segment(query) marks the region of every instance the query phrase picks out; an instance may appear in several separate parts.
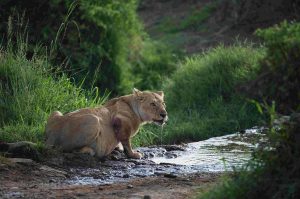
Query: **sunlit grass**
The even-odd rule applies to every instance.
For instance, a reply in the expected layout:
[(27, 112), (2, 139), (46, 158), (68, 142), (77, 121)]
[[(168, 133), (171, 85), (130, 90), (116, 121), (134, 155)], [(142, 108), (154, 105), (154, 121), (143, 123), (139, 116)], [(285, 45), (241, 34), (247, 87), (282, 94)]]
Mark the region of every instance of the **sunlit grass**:
[(70, 79), (60, 71), (54, 70), (47, 59), (47, 55), (42, 53), (41, 49), (36, 49), (33, 55), (29, 60), (26, 56), (28, 51), (26, 42), (19, 40), (15, 47), (10, 43), (6, 46), (1, 45), (0, 68), (0, 120), (0, 140), (7, 141), (17, 141), (24, 140), (36, 142), (42, 142), (44, 137), (44, 128), (47, 118), (52, 111), (57, 110), (64, 112), (70, 111), (85, 107), (93, 107), (101, 105), (108, 96), (100, 96), (97, 88), (92, 88), (89, 90), (84, 90), (79, 86), (75, 86)]
[[(254, 104), (250, 103), (242, 94), (235, 90), (238, 86), (254, 78), (258, 70), (258, 62), (264, 54), (263, 48), (255, 48), (247, 44), (238, 44), (231, 47), (220, 46), (206, 53), (187, 58), (165, 84), (163, 90), (165, 91), (167, 107), (170, 119), (163, 132), (163, 142), (168, 143), (176, 143), (206, 139), (215, 136), (223, 135), (241, 130), (259, 124), (261, 117)], [(160, 135), (160, 130), (152, 127), (146, 127), (147, 130), (155, 132), (156, 135)]]

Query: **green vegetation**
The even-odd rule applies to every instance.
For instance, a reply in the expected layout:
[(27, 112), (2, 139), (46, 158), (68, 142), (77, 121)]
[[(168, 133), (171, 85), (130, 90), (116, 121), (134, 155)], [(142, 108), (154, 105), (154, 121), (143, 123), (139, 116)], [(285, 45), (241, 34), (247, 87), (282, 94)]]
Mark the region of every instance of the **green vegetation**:
[[(0, 29), (3, 34), (1, 46), (0, 61), (0, 140), (9, 141), (25, 140), (39, 142), (43, 140), (44, 127), (49, 113), (54, 110), (66, 112), (80, 108), (100, 105), (107, 96), (106, 91), (112, 96), (126, 94), (134, 87), (141, 89), (156, 89), (160, 88), (164, 78), (175, 70), (177, 57), (171, 49), (160, 43), (151, 40), (143, 30), (142, 26), (137, 17), (136, 10), (137, 0), (123, 1), (84, 1), (54, 0), (43, 2), (35, 0), (25, 4), (21, 1), (16, 1), (13, 5), (6, 1), (0, 2), (2, 20), (6, 20), (0, 25)], [(152, 143), (153, 137), (151, 132), (146, 132), (139, 135), (136, 139), (136, 145)]]
[[(246, 101), (244, 97), (235, 91), (236, 86), (255, 77), (257, 70), (257, 61), (262, 57), (264, 50), (240, 44), (229, 48), (220, 46), (207, 53), (187, 59), (170, 79), (166, 82), (164, 86), (170, 119), (169, 123), (162, 129), (158, 127), (148, 126), (142, 129), (140, 133), (136, 136), (134, 142), (135, 146), (159, 143), (173, 143), (203, 139), (236, 131), (253, 126), (259, 121), (258, 113), (254, 105)], [(26, 59), (27, 46), (23, 42), (15, 53), (11, 47), (2, 50), (0, 73), (6, 79), (1, 79), (1, 109), (2, 127), (0, 139), (8, 141), (27, 140), (37, 142), (43, 140), (43, 129), (48, 115), (54, 110), (66, 112), (79, 108), (99, 105), (103, 102), (103, 98), (99, 98), (97, 89), (86, 91), (73, 85), (67, 75), (50, 75), (53, 68), (49, 63), (46, 56), (39, 56), (38, 50), (30, 60)], [(156, 79), (157, 83), (163, 83), (165, 79)], [(146, 87), (147, 78), (141, 78)], [(151, 67), (151, 63), (145, 67)]]
[(160, 89), (165, 79), (176, 70), (177, 66), (176, 62), (178, 61), (180, 57), (178, 53), (174, 53), (169, 47), (159, 42), (148, 39), (143, 42), (143, 48), (141, 49), (140, 56), (137, 61), (133, 65), (132, 74), (134, 74), (133, 78), (135, 83), (134, 86), (142, 90), (155, 90)]
[[(136, 12), (138, 0), (107, 0), (95, 1), (52, 0), (46, 1), (33, 0), (29, 2), (15, 0), (13, 4), (9, 1), (0, 1), (1, 20), (0, 29), (1, 34), (0, 42), (0, 141), (10, 142), (23, 140), (35, 142), (43, 150), (44, 128), (48, 115), (55, 110), (66, 112), (85, 107), (94, 107), (102, 104), (107, 99), (106, 89), (114, 95), (121, 95), (127, 93), (134, 87), (144, 90), (164, 89), (170, 121), (163, 127), (145, 126), (133, 141), (134, 146), (164, 143), (175, 143), (198, 140), (234, 132), (257, 125), (265, 116), (260, 102), (267, 108), (271, 123), (268, 134), (274, 150), (268, 151), (264, 150), (255, 152), (252, 161), (241, 171), (236, 171), (215, 188), (201, 197), (206, 198), (300, 198), (300, 180), (299, 145), (300, 119), (299, 113), (300, 107), (300, 23), (284, 23), (265, 30), (258, 30), (256, 34), (264, 41), (264, 47), (254, 47), (248, 44), (238, 44), (227, 47), (221, 45), (202, 54), (195, 55), (180, 62), (177, 52), (160, 42), (151, 40), (144, 31)], [(201, 29), (203, 24), (217, 8), (217, 0), (199, 9), (192, 10), (189, 15), (175, 22), (166, 16), (158, 27), (169, 36), (178, 37), (177, 42), (182, 44), (190, 38), (183, 38), (177, 31), (187, 29)], [(277, 130), (272, 126), (275, 116), (275, 106), (280, 114), (293, 114), (290, 121)], [(245, 16), (253, 13), (245, 11), (245, 15), (239, 14), (242, 22), (249, 20)], [(252, 9), (251, 4), (257, 4), (258, 0), (248, 4), (242, 3), (248, 11)], [(24, 32), (24, 28), (29, 32), (20, 37), (17, 33)], [(0, 156), (0, 162), (7, 161)]]
[[(299, 95), (300, 91), (299, 80), (299, 74), (300, 42), (299, 38), (300, 30), (300, 23), (290, 23), (284, 22), (274, 27), (264, 30), (257, 31), (257, 34), (264, 39), (267, 50), (266, 56), (261, 62), (262, 67), (261, 72), (264, 78), (260, 74), (254, 82), (259, 83), (260, 87), (255, 84), (254, 85), (258, 91), (264, 90), (263, 95), (258, 98), (261, 101), (266, 100), (276, 100), (271, 107), (265, 105), (267, 112), (270, 116), (270, 126), (268, 134), (273, 151), (259, 150), (253, 154), (253, 160), (240, 172), (235, 173), (233, 177), (226, 180), (200, 198), (212, 198), (216, 199), (223, 198), (275, 198), (300, 198), (300, 166), (299, 162), (300, 148), (299, 142), (300, 122), (299, 107)], [(290, 120), (282, 125), (280, 129), (274, 128), (272, 124), (275, 117), (275, 102), (277, 105), (279, 113), (287, 113), (291, 114)], [(287, 100), (286, 97), (292, 97)]]
[(166, 17), (162, 19), (156, 28), (158, 30), (162, 32), (169, 33), (175, 33), (185, 29), (191, 29), (198, 30), (202, 28), (203, 28), (203, 22), (205, 22), (211, 15), (216, 9), (218, 4), (218, 1), (214, 1), (212, 2), (207, 4), (200, 8), (191, 8), (191, 10), (189, 14), (183, 18), (182, 19), (178, 19), (176, 20), (171, 17)]
[[(300, 111), (300, 70), (299, 66), (300, 48), (300, 23), (294, 23), (290, 24), (284, 21), (282, 24), (263, 30), (257, 30), (257, 35), (265, 41), (265, 45), (267, 49), (267, 55), (261, 63), (262, 67), (261, 69), (262, 77), (264, 77), (255, 81), (261, 84), (260, 88), (256, 92), (264, 93), (264, 95), (257, 95), (261, 98), (265, 98), (269, 102), (273, 100), (278, 104), (279, 112), (282, 113), (288, 114), (294, 111)], [(272, 81), (272, 84), (268, 83)]]
[(1, 45), (0, 58), (0, 140), (11, 141), (15, 141), (24, 140), (36, 142), (41, 142), (44, 137), (44, 127), (48, 116), (52, 111), (57, 110), (64, 112), (75, 110), (73, 109), (100, 105), (108, 96), (100, 97), (98, 89), (84, 90), (80, 87), (76, 87), (66, 75), (50, 75), (53, 68), (49, 63), (46, 55), (39, 54), (40, 50), (36, 48), (30, 60), (26, 58), (27, 46), (26, 42), (19, 40), (16, 47), (10, 43), (6, 46)]
[[(166, 95), (166, 102), (170, 120), (164, 129), (163, 134), (163, 141), (167, 143), (182, 142), (189, 140), (198, 140), (241, 130), (258, 124), (260, 117), (255, 105), (247, 101), (236, 89), (239, 85), (255, 78), (258, 70), (258, 61), (264, 56), (264, 50), (254, 48), (250, 45), (237, 44), (231, 47), (220, 46), (206, 53), (186, 59), (163, 87)], [(160, 137), (160, 131), (158, 128), (155, 133)]]
[(299, 144), (297, 139), (300, 129), (300, 114), (296, 114), (291, 117), (291, 121), (284, 125), (281, 130), (275, 132), (269, 131), (268, 135), (271, 139), (271, 146), (277, 149), (270, 151), (258, 151), (254, 154), (254, 158), (242, 171), (236, 172), (233, 175), (226, 178), (218, 185), (213, 188), (208, 192), (199, 196), (199, 198), (206, 199), (220, 199), (227, 198), (236, 199), (243, 198), (247, 199), (260, 198), (272, 198), (276, 199), (291, 198), (299, 198), (300, 194), (300, 165), (298, 159), (300, 152)]
[(192, 10), (191, 14), (189, 15), (181, 21), (179, 26), (178, 28), (179, 30), (184, 29), (191, 28), (198, 29), (196, 30), (203, 28), (202, 26), (201, 28), (202, 23), (206, 21), (216, 9), (217, 5), (217, 3), (216, 1), (206, 5), (199, 9), (196, 9)]
[[(23, 26), (28, 26), (29, 43), (30, 45), (28, 51), (32, 53), (35, 45), (41, 43), (47, 46), (54, 46), (57, 48), (51, 53), (50, 60), (54, 66), (62, 64), (68, 76), (73, 78), (78, 86), (84, 80), (83, 88), (88, 88), (95, 86), (99, 87), (104, 92), (107, 88), (114, 95), (118, 95), (128, 93), (134, 87), (145, 87), (145, 83), (135, 76), (145, 77), (144, 72), (138, 69), (146, 69), (150, 77), (146, 82), (150, 88), (156, 88), (157, 84), (156, 80), (162, 76), (169, 73), (170, 69), (174, 69), (173, 65), (174, 57), (168, 56), (173, 51), (161, 45), (151, 41), (145, 33), (136, 13), (137, 5), (137, 0), (122, 1), (122, 0), (83, 1), (63, 0), (55, 0), (45, 1), (34, 0), (25, 3), (21, 0), (16, 0), (13, 4), (8, 1), (2, 1), (0, 2), (2, 22), (0, 26), (0, 31), (5, 34), (7, 27), (6, 20), (10, 20), (12, 25), (11, 30), (19, 30)], [(163, 50), (165, 54), (163, 57), (160, 53)], [(165, 68), (167, 69), (162, 74), (161, 71)], [(161, 76), (156, 77), (157, 73)]]
[[(265, 54), (265, 48), (255, 48), (248, 44), (237, 44), (230, 47), (219, 46), (204, 53), (186, 59), (180, 63), (179, 56), (171, 49), (160, 42), (151, 40), (145, 33), (136, 13), (137, 4), (135, 0), (125, 1), (86, 1), (74, 2), (66, 0), (54, 1), (41, 5), (39, 1), (31, 7), (21, 1), (14, 6), (4, 1), (0, 4), (7, 9), (3, 16), (9, 19), (8, 33), (3, 39), (3, 43), (1, 47), (0, 79), (1, 83), (0, 92), (1, 139), (11, 141), (24, 139), (34, 141), (42, 140), (43, 130), (48, 114), (55, 109), (65, 112), (82, 107), (101, 105), (105, 97), (99, 97), (99, 91), (94, 86), (100, 87), (103, 94), (107, 87), (112, 94), (122, 95), (129, 92), (129, 88), (136, 87), (142, 90), (152, 90), (161, 89), (165, 91), (170, 121), (164, 128), (150, 126), (144, 127), (134, 140), (135, 146), (159, 143), (174, 143), (204, 139), (214, 136), (233, 132), (259, 124), (262, 117), (258, 112), (255, 105), (248, 98), (252, 98), (241, 93), (238, 88), (257, 77), (258, 72), (271, 65), (275, 67), (279, 59), (286, 61), (280, 63), (290, 63), (288, 57), (271, 56), (267, 59), (262, 60)], [(186, 17), (180, 23), (180, 28), (188, 28), (207, 19), (216, 8), (218, 2), (210, 3)], [(267, 51), (267, 55), (278, 54), (287, 48), (294, 49), (290, 54), (295, 54), (298, 48), (291, 46), (280, 47), (272, 41), (282, 37), (284, 41), (291, 39), (284, 36), (284, 32), (297, 32), (287, 26), (277, 35), (271, 37), (269, 32), (258, 31), (262, 37), (274, 38), (265, 44), (268, 49), (272, 48), (277, 50)], [(28, 41), (14, 43), (17, 37), (10, 30), (20, 31), (24, 25), (27, 16), (29, 20), (29, 34)], [(282, 78), (283, 85), (291, 80), (296, 82), (298, 72)], [(16, 14), (10, 11), (20, 12), (25, 9), (29, 10), (21, 17), (21, 23), (14, 22)], [(51, 50), (34, 47), (37, 42), (50, 46)], [(300, 35), (296, 35), (290, 40), (295, 44)], [(38, 6), (42, 8), (36, 13), (31, 11)], [(50, 22), (45, 24), (45, 17)], [(0, 25), (1, 30), (7, 27)], [(266, 86), (265, 90), (273, 90)], [(290, 89), (295, 91), (295, 86)], [(93, 88), (86, 90), (82, 88)]]

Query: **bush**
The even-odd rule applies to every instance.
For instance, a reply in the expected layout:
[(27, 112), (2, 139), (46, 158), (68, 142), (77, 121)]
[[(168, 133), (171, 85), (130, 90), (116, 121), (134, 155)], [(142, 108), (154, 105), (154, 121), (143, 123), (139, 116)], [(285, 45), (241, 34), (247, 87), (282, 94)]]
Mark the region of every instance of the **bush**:
[[(29, 43), (34, 45), (29, 48), (30, 51), (39, 41), (49, 47), (54, 40), (57, 46), (57, 50), (52, 54), (55, 65), (63, 63), (70, 76), (74, 77), (77, 83), (85, 79), (85, 87), (89, 88), (95, 84), (103, 90), (107, 88), (115, 94), (121, 87), (122, 81), (130, 81), (120, 77), (126, 73), (130, 67), (130, 62), (128, 62), (129, 52), (134, 51), (134, 47), (131, 41), (140, 36), (141, 26), (139, 22), (135, 11), (137, 5), (136, 0), (125, 1), (127, 2), (110, 0), (100, 1), (84, 1), (58, 0), (44, 1), (34, 0), (25, 3), (22, 1), (16, 0), (13, 4), (8, 1), (0, 2), (1, 12), (2, 25), (0, 25), (1, 32), (6, 32), (7, 27), (5, 21), (11, 16), (12, 21), (21, 18), (15, 15), (22, 15), (23, 21), (28, 19)], [(19, 29), (18, 25), (16, 25), (10, 29)], [(17, 22), (11, 24), (18, 24), (18, 20)]]
[(100, 105), (105, 99), (105, 97), (100, 97), (98, 93), (98, 89), (93, 89), (86, 91), (79, 87), (76, 87), (66, 75), (62, 75), (54, 77), (50, 75), (52, 67), (48, 62), (47, 56), (40, 56), (37, 48), (29, 61), (26, 57), (27, 47), (26, 42), (18, 42), (18, 46), (14, 49), (9, 43), (7, 48), (0, 46), (0, 101), (0, 140), (13, 141), (24, 140), (35, 141), (41, 141), (43, 135), (43, 131), (48, 115), (55, 110), (66, 112), (84, 107)]
[[(28, 49), (32, 52), (26, 54), (32, 54), (33, 47), (40, 42), (48, 46), (56, 46), (57, 48), (51, 55), (51, 61), (56, 65), (62, 64), (70, 77), (74, 78), (77, 84), (85, 79), (83, 87), (87, 88), (98, 86), (103, 91), (107, 88), (113, 95), (126, 93), (136, 86), (149, 89), (161, 84), (156, 82), (162, 76), (169, 73), (172, 68), (173, 57), (168, 52), (169, 50), (161, 44), (152, 43), (144, 31), (136, 13), (137, 5), (137, 0), (121, 1), (123, 0), (103, 0), (99, 1), (93, 0), (88, 1), (56, 0), (45, 1), (33, 0), (25, 2), (20, 0), (16, 0), (13, 4), (8, 1), (1, 1), (0, 6), (0, 17), (2, 21), (0, 28), (0, 32), (6, 32), (7, 27), (6, 20), (12, 21), (13, 26), (7, 28), (17, 30), (20, 29), (20, 24), (27, 27), (29, 38), (29, 43), (33, 45)], [(140, 79), (145, 77), (149, 78), (144, 82)], [(19, 22), (21, 17), (22, 24)]]
[(269, 102), (273, 100), (278, 104), (279, 112), (287, 114), (293, 111), (300, 111), (300, 66), (300, 23), (289, 23), (285, 21), (279, 25), (263, 30), (260, 29), (256, 31), (256, 34), (263, 39), (267, 50), (267, 55), (261, 63), (262, 67), (260, 78), (256, 79), (253, 89), (255, 88), (259, 99), (264, 98)]
[(133, 77), (135, 82), (133, 86), (143, 90), (156, 90), (161, 89), (162, 85), (166, 78), (176, 70), (176, 63), (179, 59), (177, 53), (173, 52), (173, 50), (164, 44), (147, 39), (143, 43), (143, 47), (140, 52), (136, 55), (136, 60), (132, 70)]
[(254, 78), (258, 70), (258, 62), (262, 57), (264, 53), (263, 49), (258, 49), (254, 48), (249, 45), (236, 45), (228, 48), (220, 46), (206, 53), (189, 58), (185, 61), (164, 86), (164, 90), (166, 93), (166, 102), (170, 120), (164, 131), (164, 140), (167, 142), (177, 142), (189, 140), (199, 140), (214, 136), (238, 131), (256, 125), (260, 118), (255, 106), (246, 100), (241, 94), (236, 91), (236, 87), (240, 84)]
[(278, 132), (270, 131), (268, 133), (273, 151), (256, 151), (251, 162), (240, 171), (233, 174), (233, 176), (224, 180), (213, 189), (198, 198), (211, 199), (220, 199), (227, 198), (236, 199), (243, 198), (248, 199), (263, 198), (286, 199), (300, 198), (300, 164), (298, 159), (300, 154), (299, 144), (297, 138), (299, 136), (300, 128), (300, 114), (293, 114), (290, 121), (289, 121), (284, 124)]
[[(261, 66), (261, 74), (252, 83), (252, 89), (255, 93), (258, 100), (263, 101), (266, 99), (273, 102), (272, 108), (268, 107), (270, 113), (271, 122), (268, 136), (272, 150), (261, 150), (254, 153), (253, 158), (249, 164), (251, 166), (244, 168), (243, 172), (236, 173), (233, 177), (221, 182), (221, 184), (202, 196), (201, 198), (212, 198), (216, 199), (221, 198), (243, 198), (247, 199), (262, 198), (272, 198), (276, 199), (289, 198), (300, 198), (300, 164), (299, 160), (300, 152), (299, 142), (300, 128), (299, 99), (299, 81), (300, 75), (299, 71), (300, 55), (300, 24), (283, 22), (279, 25), (263, 30), (258, 30), (257, 34), (264, 39), (267, 50), (265, 58), (260, 62)], [(285, 122), (282, 126), (274, 128), (272, 124), (275, 115), (275, 102), (280, 112), (291, 113), (290, 120)]]

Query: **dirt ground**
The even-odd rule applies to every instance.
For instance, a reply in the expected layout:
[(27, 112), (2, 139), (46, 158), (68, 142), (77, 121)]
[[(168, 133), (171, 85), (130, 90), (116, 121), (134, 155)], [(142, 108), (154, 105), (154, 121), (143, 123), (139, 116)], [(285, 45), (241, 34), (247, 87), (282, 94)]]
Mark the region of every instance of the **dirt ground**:
[(45, 165), (31, 161), (25, 162), (28, 160), (17, 160), (15, 161), (22, 161), (18, 163), (13, 163), (10, 161), (0, 163), (0, 198), (110, 198), (150, 198), (154, 199), (173, 198), (181, 199), (194, 197), (201, 188), (206, 187), (216, 182), (216, 181), (222, 174), (217, 174), (199, 173), (187, 175), (168, 175), (134, 178), (111, 184), (91, 185), (79, 185), (66, 183), (66, 181), (70, 176), (66, 168), (64, 169), (55, 169)]

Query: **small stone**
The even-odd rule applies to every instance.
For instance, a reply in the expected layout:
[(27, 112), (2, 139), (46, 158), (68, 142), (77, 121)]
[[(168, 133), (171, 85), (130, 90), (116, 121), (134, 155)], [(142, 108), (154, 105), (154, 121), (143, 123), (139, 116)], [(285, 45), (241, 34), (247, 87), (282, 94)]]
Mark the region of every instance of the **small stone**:
[(164, 177), (169, 178), (176, 178), (177, 176), (177, 175), (170, 173), (168, 174), (164, 174)]
[(55, 179), (51, 179), (50, 178), (49, 183), (55, 183), (57, 181)]
[(102, 187), (98, 187), (98, 190), (104, 190), (104, 188)]
[(146, 195), (142, 198), (145, 199), (151, 199), (151, 196), (147, 195)]
[(62, 175), (66, 175), (68, 173), (66, 172), (61, 170), (55, 169), (45, 165), (44, 165), (39, 168), (39, 169), (49, 173), (54, 173)]
[(128, 185), (127, 187), (128, 189), (132, 189), (133, 187), (133, 185)]
[(155, 155), (153, 152), (150, 152), (148, 155), (148, 157), (152, 158), (156, 156)]
[(14, 163), (20, 163), (29, 164), (33, 163), (33, 160), (32, 159), (20, 158), (8, 158), (8, 160)]
[(121, 177), (125, 178), (129, 178), (131, 176), (129, 174), (125, 174)]

